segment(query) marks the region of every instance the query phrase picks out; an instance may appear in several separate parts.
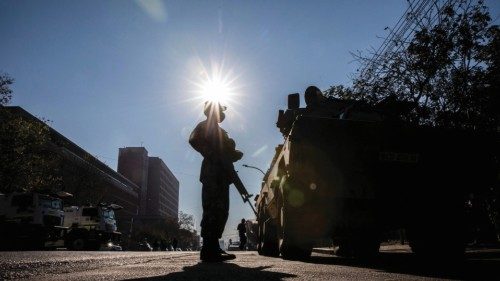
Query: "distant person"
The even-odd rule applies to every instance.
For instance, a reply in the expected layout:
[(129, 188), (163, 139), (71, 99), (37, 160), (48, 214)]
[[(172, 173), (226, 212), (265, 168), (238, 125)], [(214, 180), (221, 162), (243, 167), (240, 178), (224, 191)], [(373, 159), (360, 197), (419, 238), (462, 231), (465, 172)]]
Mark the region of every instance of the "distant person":
[(175, 252), (176, 248), (177, 250), (178, 242), (178, 241), (175, 237), (173, 238), (171, 244), (172, 242), (172, 246)]
[(204, 158), (202, 163), (200, 175), (200, 181), (202, 184), (202, 202), (203, 212), (201, 224), (201, 235), (203, 239), (203, 246), (200, 253), (200, 260), (208, 262), (220, 262), (226, 260), (234, 259), (235, 255), (229, 254), (220, 249), (219, 240), (222, 236), (228, 216), (229, 208), (229, 186), (233, 180), (233, 168), (232, 163), (240, 159), (243, 155), (243, 153), (235, 149), (235, 143), (219, 125), (225, 118), (224, 112), (226, 108), (222, 106), (217, 102), (205, 102), (204, 113), (207, 119), (199, 123), (190, 135), (189, 142), (193, 148), (201, 154)]
[(241, 251), (245, 249), (246, 241), (247, 243), (246, 230), (245, 219), (242, 219), (240, 225), (239, 223), (237, 229), (239, 233), (240, 243), (239, 247)]

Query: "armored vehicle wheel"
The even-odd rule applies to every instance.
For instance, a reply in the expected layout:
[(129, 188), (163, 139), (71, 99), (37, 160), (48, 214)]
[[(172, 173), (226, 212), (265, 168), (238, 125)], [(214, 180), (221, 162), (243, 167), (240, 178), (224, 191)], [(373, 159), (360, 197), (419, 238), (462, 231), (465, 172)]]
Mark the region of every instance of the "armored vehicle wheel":
[(437, 202), (428, 209), (433, 210), (432, 214), (426, 215), (426, 220), (416, 220), (411, 226), (406, 229), (409, 242), (412, 251), (420, 257), (426, 260), (444, 260), (448, 259), (455, 260), (463, 259), (465, 254), (466, 234), (466, 226), (464, 223), (465, 211), (461, 205), (461, 201), (457, 199), (456, 201), (451, 201), (439, 211)]
[(45, 240), (42, 238), (44, 237), (38, 237), (34, 238), (30, 241), (25, 242), (29, 244), (28, 249), (31, 250), (44, 250), (45, 248)]
[(423, 259), (430, 259), (434, 260), (443, 259), (452, 259), (457, 260), (463, 258), (465, 253), (465, 245), (463, 237), (459, 232), (440, 230), (435, 232), (413, 231), (409, 231), (409, 243), (413, 252)]
[(86, 247), (86, 240), (82, 238), (76, 238), (72, 240), (71, 240), (69, 244), (69, 247), (71, 250), (80, 251), (84, 250)]
[(280, 251), (281, 255), (284, 259), (291, 260), (299, 260), (306, 259), (310, 257), (312, 252), (312, 244), (308, 243), (303, 243), (295, 241), (290, 241), (286, 239), (282, 239), (282, 241), (280, 247)]
[(313, 244), (311, 240), (305, 235), (301, 235), (301, 233), (298, 233), (301, 228), (299, 226), (295, 225), (288, 212), (287, 211), (285, 206), (282, 206), (281, 211), (281, 228), (280, 226), (281, 233), (279, 250), (281, 254), (282, 258), (292, 260), (300, 260), (309, 258), (311, 256)]
[(20, 237), (20, 239), (16, 239), (19, 244), (18, 248), (25, 250), (29, 250), (33, 251), (43, 250), (45, 245), (45, 240), (47, 236), (47, 232), (43, 229), (42, 228), (29, 226), (25, 231), (26, 235), (27, 236)]
[(259, 225), (259, 232), (261, 233), (259, 241), (259, 246), (260, 250), (259, 254), (266, 256), (271, 256), (275, 257), (279, 256), (279, 242), (277, 234), (278, 234), (276, 225), (275, 225), (269, 220)]

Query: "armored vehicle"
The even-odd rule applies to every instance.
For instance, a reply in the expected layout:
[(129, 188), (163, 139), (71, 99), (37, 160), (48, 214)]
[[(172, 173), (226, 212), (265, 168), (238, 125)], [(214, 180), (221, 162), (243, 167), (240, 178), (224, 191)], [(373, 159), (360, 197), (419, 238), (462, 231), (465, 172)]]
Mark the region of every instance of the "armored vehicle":
[(96, 206), (72, 206), (64, 208), (65, 217), (64, 222), (64, 226), (70, 228), (65, 236), (65, 241), (66, 247), (72, 250), (98, 250), (104, 245), (118, 245), (121, 241), (121, 234), (117, 229), (115, 215), (114, 211), (122, 209), (120, 205), (101, 203)]
[(280, 112), (277, 124), (285, 138), (284, 143), (278, 146), (270, 168), (265, 176), (256, 203), (259, 228), (258, 253), (292, 259), (309, 257), (317, 240), (333, 239), (333, 243), (338, 246), (338, 254), (361, 257), (372, 256), (378, 252), (382, 235), (389, 231), (404, 229), (413, 251), (424, 256), (460, 256), (464, 251), (465, 227), (465, 199), (468, 194), (490, 187), (495, 181), (497, 164), (494, 156), (495, 136), (471, 131), (452, 130), (410, 125), (397, 116), (409, 108), (409, 104), (385, 101), (376, 106), (369, 106), (358, 101), (327, 99), (306, 108), (299, 108), (299, 94), (291, 94), (289, 98), (288, 110)]
[(65, 228), (63, 227), (64, 215), (62, 199), (73, 195), (65, 192), (59, 192), (55, 194), (48, 194), (36, 192), (14, 192), (7, 194), (0, 194), (0, 249), (15, 250), (37, 250), (49, 247), (55, 242), (61, 239), (64, 235)]

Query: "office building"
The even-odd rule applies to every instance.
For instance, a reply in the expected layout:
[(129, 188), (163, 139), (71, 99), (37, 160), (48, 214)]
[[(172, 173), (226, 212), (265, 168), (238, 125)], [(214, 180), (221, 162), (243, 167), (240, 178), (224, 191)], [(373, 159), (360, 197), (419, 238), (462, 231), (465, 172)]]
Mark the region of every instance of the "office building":
[[(66, 191), (72, 194), (72, 198), (65, 199), (65, 205), (74, 205), (97, 204), (102, 202), (119, 204), (123, 209), (115, 212), (119, 231), (127, 235), (132, 225), (132, 218), (137, 215), (139, 207), (140, 187), (133, 182), (111, 168), (88, 152), (54, 129), (47, 125), (51, 144), (49, 148), (52, 154), (57, 156), (59, 168), (55, 171), (55, 175), (61, 179), (58, 189)], [(9, 106), (1, 108), (7, 110), (10, 114), (11, 118), (20, 118), (39, 124), (46, 124), (22, 108), (17, 106)]]
[(126, 147), (119, 149), (118, 168), (118, 172), (128, 178), (141, 188), (140, 197), (140, 209), (139, 213), (142, 219), (147, 219), (164, 218), (169, 217), (177, 220), (178, 216), (179, 186), (179, 182), (164, 162), (159, 157), (149, 157), (146, 149), (142, 147)]
[(163, 161), (157, 157), (149, 157), (148, 180), (147, 201), (148, 203), (147, 214), (153, 216), (171, 217), (177, 219), (178, 215), (179, 182)]

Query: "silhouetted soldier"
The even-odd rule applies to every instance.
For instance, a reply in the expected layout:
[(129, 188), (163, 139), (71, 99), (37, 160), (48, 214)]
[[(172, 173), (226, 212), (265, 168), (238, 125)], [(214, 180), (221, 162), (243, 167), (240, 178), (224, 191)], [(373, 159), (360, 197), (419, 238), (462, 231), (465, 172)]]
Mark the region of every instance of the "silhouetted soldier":
[(177, 249), (178, 243), (178, 241), (175, 237), (173, 238), (171, 243), (174, 251)]
[(304, 94), (304, 98), (306, 103), (306, 108), (312, 109), (316, 109), (322, 105), (326, 99), (323, 95), (320, 89), (315, 86), (309, 86), (306, 90)]
[(238, 224), (237, 229), (239, 233), (240, 243), (240, 247), (239, 245), (240, 250), (244, 250), (245, 249), (246, 241), (247, 243), (246, 230), (245, 219), (242, 219), (240, 224)]
[(342, 106), (331, 101), (326, 98), (323, 94), (320, 89), (315, 86), (310, 86), (305, 90), (304, 97), (306, 103), (306, 107), (303, 113), (308, 116), (323, 117), (336, 117), (336, 108), (337, 110)]
[(201, 153), (204, 158), (202, 163), (200, 175), (200, 180), (202, 184), (202, 198), (203, 214), (201, 224), (201, 235), (203, 239), (203, 246), (200, 255), (200, 259), (204, 261), (221, 261), (235, 258), (233, 254), (228, 254), (221, 249), (218, 242), (222, 235), (228, 217), (229, 205), (229, 186), (233, 180), (232, 174), (233, 170), (232, 163), (242, 158), (243, 153), (235, 149), (235, 144), (234, 140), (230, 139), (226, 131), (221, 128), (218, 124), (224, 120), (225, 116), (224, 111), (226, 108), (215, 102), (206, 102), (204, 110), (207, 119), (199, 123), (193, 131), (190, 136), (189, 142), (194, 149)]

